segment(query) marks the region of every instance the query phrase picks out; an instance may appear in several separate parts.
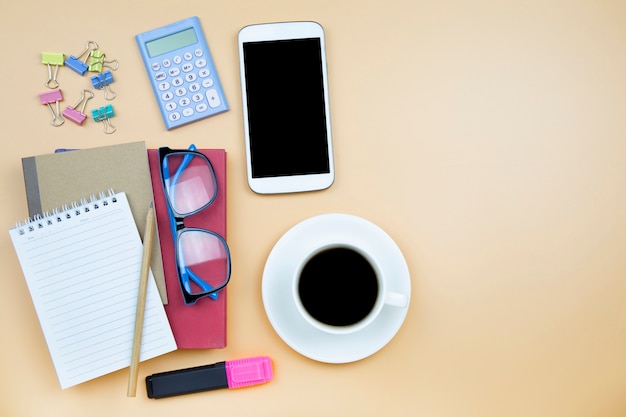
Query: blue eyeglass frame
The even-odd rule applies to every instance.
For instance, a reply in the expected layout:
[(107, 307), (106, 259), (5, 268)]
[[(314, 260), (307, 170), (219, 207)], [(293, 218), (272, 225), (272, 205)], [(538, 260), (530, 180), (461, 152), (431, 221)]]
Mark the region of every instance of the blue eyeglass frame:
[[(169, 220), (174, 242), (176, 268), (185, 304), (194, 304), (199, 299), (207, 296), (215, 301), (218, 297), (218, 292), (227, 286), (230, 280), (231, 272), (231, 258), (228, 244), (222, 236), (215, 232), (206, 229), (186, 227), (183, 220), (200, 212), (211, 206), (217, 197), (218, 189), (217, 180), (213, 166), (209, 159), (203, 154), (197, 151), (193, 144), (186, 150), (173, 150), (168, 147), (159, 147), (159, 162), (162, 185), (167, 204)], [(221, 241), (225, 249), (227, 257), (227, 273), (224, 282), (219, 286), (214, 288), (185, 265), (179, 262), (178, 243), (181, 234), (187, 231), (197, 231), (211, 234)], [(215, 193), (206, 204), (192, 212), (183, 215), (177, 212), (172, 205), (165, 181), (170, 181), (173, 187), (176, 183), (177, 179), (194, 157), (199, 157), (205, 160), (212, 174)], [(167, 155), (178, 154), (184, 155), (183, 160), (174, 174), (170, 178)], [(204, 291), (198, 293), (191, 293), (191, 280)]]

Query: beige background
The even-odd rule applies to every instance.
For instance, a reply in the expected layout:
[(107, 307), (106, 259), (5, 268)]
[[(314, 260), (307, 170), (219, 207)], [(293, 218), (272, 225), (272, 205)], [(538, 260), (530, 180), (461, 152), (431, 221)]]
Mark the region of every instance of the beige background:
[[(0, 218), (6, 231), (27, 214), (20, 157), (49, 152), (58, 147), (84, 147), (143, 140), (152, 148), (164, 145), (224, 148), (228, 151), (228, 237), (234, 261), (229, 292), (229, 347), (216, 351), (181, 351), (141, 364), (140, 378), (155, 372), (262, 354), (274, 359), (275, 379), (268, 385), (236, 391), (225, 390), (158, 401), (146, 399), (143, 384), (136, 398), (126, 398), (127, 369), (61, 392), (8, 233), (0, 239), (3, 270), (0, 303), (3, 336), (0, 345), (0, 415), (15, 416), (162, 416), (171, 415), (308, 416), (326, 415), (463, 417), (542, 416), (559, 417), (626, 416), (626, 4), (622, 1), (531, 1), (395, 0), (385, 2), (324, 0), (162, 1), (49, 2), (4, 0), (0, 6), (3, 53), (0, 80), (3, 150), (0, 161), (3, 198)], [(327, 212), (345, 212), (365, 217), (385, 229), (403, 250), (411, 270), (413, 290), (409, 314), (399, 333), (383, 350), (362, 361), (344, 365), (323, 365), (293, 352), (273, 331), (261, 306), (261, 273), (271, 247), (289, 227), (308, 217)], [(246, 24), (286, 20), (316, 20), (326, 28), (337, 178), (332, 188), (324, 192), (281, 196), (256, 196), (246, 186), (236, 35)], [(172, 132), (164, 131), (133, 35), (191, 15), (200, 16), (232, 111)], [(121, 62), (113, 83), (116, 133), (107, 137), (99, 124), (49, 126), (50, 112), (37, 101), (47, 76), (39, 57), (42, 51), (78, 54), (87, 40), (96, 40), (108, 56)], [(74, 103), (89, 82), (63, 67), (58, 76), (66, 99), (61, 108)], [(104, 105), (101, 92), (89, 107)]]

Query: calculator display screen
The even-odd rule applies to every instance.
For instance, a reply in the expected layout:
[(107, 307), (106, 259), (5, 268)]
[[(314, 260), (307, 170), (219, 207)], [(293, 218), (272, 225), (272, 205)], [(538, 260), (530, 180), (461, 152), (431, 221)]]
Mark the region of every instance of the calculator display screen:
[(146, 48), (150, 57), (153, 57), (170, 52), (177, 49), (183, 48), (198, 42), (195, 30), (192, 28), (184, 30), (152, 41), (146, 42)]
[(246, 81), (252, 176), (256, 178), (326, 173), (330, 172), (329, 152), (326, 120), (321, 43), (319, 38), (253, 42), (243, 43), (244, 62), (246, 74)]

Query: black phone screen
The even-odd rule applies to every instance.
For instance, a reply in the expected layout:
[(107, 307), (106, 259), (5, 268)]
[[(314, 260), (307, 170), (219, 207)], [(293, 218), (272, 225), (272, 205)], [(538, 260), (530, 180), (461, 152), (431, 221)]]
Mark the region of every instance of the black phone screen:
[(330, 172), (329, 150), (327, 138), (327, 120), (325, 101), (321, 42), (319, 38), (289, 40), (250, 42), (243, 43), (243, 49), (247, 99), (248, 119), (252, 177), (256, 178), (327, 173)]

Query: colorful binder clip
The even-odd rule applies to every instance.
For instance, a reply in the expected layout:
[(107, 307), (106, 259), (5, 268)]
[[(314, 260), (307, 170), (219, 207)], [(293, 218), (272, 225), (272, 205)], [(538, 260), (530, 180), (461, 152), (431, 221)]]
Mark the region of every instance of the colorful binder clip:
[[(63, 112), (63, 116), (68, 119), (78, 124), (78, 125), (82, 125), (87, 117), (84, 111), (86, 105), (88, 101), (94, 97), (94, 93), (88, 89), (84, 89), (81, 96), (80, 100), (73, 106), (68, 106)], [(77, 107), (82, 104), (80, 110), (77, 110)]]
[(116, 60), (107, 61), (104, 52), (98, 49), (91, 51), (89, 62), (89, 71), (94, 72), (102, 72), (104, 68), (108, 68), (113, 71), (116, 71), (119, 67), (119, 62)]
[[(77, 56), (72, 55), (65, 61), (65, 65), (67, 66), (82, 76), (88, 70), (88, 66), (86, 63), (89, 57), (92, 50), (98, 49), (97, 43), (93, 41), (88, 41), (84, 50)], [(89, 46), (93, 44), (93, 48)]]
[[(58, 53), (42, 52), (42, 63), (47, 65), (48, 69), (48, 79), (45, 84), (48, 88), (53, 89), (58, 87), (57, 76), (59, 67), (64, 65), (64, 53)], [(55, 66), (54, 74), (52, 71), (51, 65)]]
[[(59, 102), (63, 100), (62, 91), (57, 89), (52, 91), (46, 92), (39, 94), (41, 104), (47, 105), (52, 115), (51, 125), (57, 127), (62, 125), (65, 121), (61, 115), (59, 111)], [(52, 103), (55, 103), (56, 110), (52, 108)]]
[[(95, 76), (91, 77), (91, 81), (94, 88), (99, 89), (103, 89), (105, 92), (105, 100), (113, 100), (116, 96), (116, 92), (112, 91), (109, 85), (114, 82), (114, 79), (111, 72), (108, 70), (103, 73), (99, 74)], [(110, 92), (113, 96), (108, 96)]]
[(112, 105), (108, 105), (92, 110), (92, 116), (94, 121), (98, 122), (102, 122), (104, 126), (104, 134), (113, 134), (116, 130), (115, 126), (112, 125), (110, 119), (115, 116), (114, 111)]

